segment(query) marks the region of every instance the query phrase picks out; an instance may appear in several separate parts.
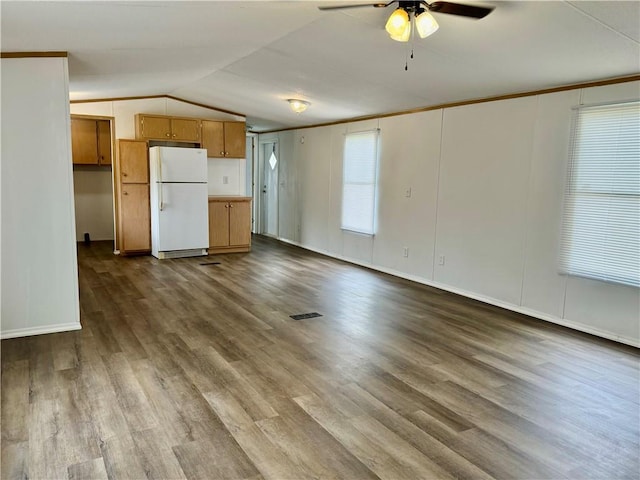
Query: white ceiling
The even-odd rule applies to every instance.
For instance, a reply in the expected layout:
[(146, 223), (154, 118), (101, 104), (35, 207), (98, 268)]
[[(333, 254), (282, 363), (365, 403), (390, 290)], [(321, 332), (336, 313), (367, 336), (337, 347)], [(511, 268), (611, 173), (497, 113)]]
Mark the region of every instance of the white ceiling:
[[(72, 100), (165, 94), (245, 114), (255, 131), (283, 127), (292, 127), (584, 82), (640, 73), (640, 1), (565, 2), (555, 1), (463, 1), (470, 4), (495, 6), (495, 10), (482, 21), (434, 13), (441, 27), (434, 35), (414, 43), (414, 59), (409, 61), (408, 71), (404, 70), (407, 45), (389, 40), (383, 26), (393, 7), (384, 9), (364, 8), (328, 12), (318, 10), (317, 5), (335, 5), (336, 1), (284, 1), (161, 2), (151, 1), (101, 2), (45, 2), (1, 0), (1, 51), (69, 51), (70, 96)], [(313, 104), (300, 116), (291, 112), (285, 100), (291, 97), (305, 98)]]

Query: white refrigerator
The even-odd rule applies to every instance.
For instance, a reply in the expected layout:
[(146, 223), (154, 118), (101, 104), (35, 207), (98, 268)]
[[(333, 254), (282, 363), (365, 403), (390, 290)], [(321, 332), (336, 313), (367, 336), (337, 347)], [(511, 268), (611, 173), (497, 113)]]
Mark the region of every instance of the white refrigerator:
[(150, 193), (151, 215), (151, 233), (152, 255), (160, 259), (207, 255), (209, 242), (208, 223), (207, 151), (206, 149), (170, 147), (152, 147), (149, 149), (151, 186)]

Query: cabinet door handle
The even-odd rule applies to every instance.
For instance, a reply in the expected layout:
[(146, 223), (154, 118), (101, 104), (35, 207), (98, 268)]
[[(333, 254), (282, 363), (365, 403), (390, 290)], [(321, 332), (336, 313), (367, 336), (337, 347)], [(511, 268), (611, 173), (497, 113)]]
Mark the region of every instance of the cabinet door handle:
[(166, 135), (165, 133), (166, 137), (170, 137), (170, 133), (166, 133)]
[(220, 154), (223, 155), (224, 155), (224, 151), (220, 151)]
[(175, 137), (178, 135), (174, 134), (171, 136), (175, 138)]
[(235, 206), (232, 204), (230, 204), (229, 207), (232, 208)]
[(128, 195), (128, 192), (124, 191), (123, 194), (124, 195)]
[(128, 176), (127, 173), (124, 172), (122, 173), (123, 177), (127, 177)]
[(229, 208), (229, 205), (227, 204), (225, 204), (225, 208)]

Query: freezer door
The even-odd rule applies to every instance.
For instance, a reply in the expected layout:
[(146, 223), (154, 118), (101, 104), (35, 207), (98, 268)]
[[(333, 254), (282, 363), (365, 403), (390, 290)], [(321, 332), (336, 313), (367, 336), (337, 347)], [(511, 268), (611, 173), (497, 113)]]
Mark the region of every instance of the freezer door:
[(158, 243), (152, 247), (154, 251), (166, 251), (208, 248), (209, 239), (208, 228), (208, 201), (207, 184), (194, 184), (166, 183), (158, 186), (162, 187), (162, 210), (155, 206), (157, 216), (157, 233), (152, 240)]
[(152, 147), (150, 150), (150, 163), (151, 179), (152, 183), (157, 182), (208, 182), (207, 167), (207, 151), (203, 149), (172, 147)]

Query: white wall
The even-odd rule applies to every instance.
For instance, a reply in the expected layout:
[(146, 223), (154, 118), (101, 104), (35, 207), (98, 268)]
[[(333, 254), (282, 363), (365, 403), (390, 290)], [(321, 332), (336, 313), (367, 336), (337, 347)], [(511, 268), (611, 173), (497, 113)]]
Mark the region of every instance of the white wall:
[[(111, 116), (115, 118), (115, 139), (135, 139), (135, 114), (142, 113), (211, 119), (245, 121), (244, 117), (217, 111), (168, 98), (148, 98), (143, 99), (77, 103), (71, 104), (70, 113), (101, 116)], [(113, 173), (95, 170), (89, 171), (75, 172), (77, 236), (78, 241), (83, 240), (83, 233), (88, 231), (94, 240), (110, 240), (114, 239), (113, 224), (113, 194), (108, 202), (106, 197), (107, 183), (106, 176)], [(209, 195), (245, 195), (246, 159), (209, 159)], [(111, 229), (110, 236), (105, 233), (109, 224)], [(227, 183), (223, 184), (223, 177), (227, 177)], [(112, 190), (111, 183), (107, 189)]]
[[(575, 105), (640, 99), (640, 81), (621, 84), (477, 104), (361, 122), (270, 134), (259, 138), (280, 138), (280, 167), (288, 180), (280, 192), (280, 238), (301, 246), (547, 320), (640, 347), (640, 289), (557, 274), (564, 185), (572, 112)], [(345, 132), (380, 127), (381, 147), (379, 189), (378, 229), (374, 238), (340, 231), (342, 152)], [(409, 248), (409, 258), (403, 258), (403, 247)], [(293, 134), (294, 142), (282, 141)]]
[(1, 60), (1, 110), (2, 118), (1, 145), (2, 264), (1, 337), (5, 338), (80, 329), (72, 174), (68, 85), (68, 67), (66, 58), (19, 58)]
[(76, 166), (73, 171), (74, 187), (74, 196), (76, 223), (76, 241), (84, 241), (84, 233), (89, 233), (91, 240), (114, 240), (114, 234), (113, 197), (112, 170), (101, 167), (80, 167)]
[(245, 195), (246, 173), (246, 159), (213, 158), (208, 158), (208, 191), (209, 195)]
[(493, 102), (448, 109), (444, 113), (438, 197), (436, 256), (445, 255), (445, 263), (434, 268), (434, 280), (516, 305), (520, 303), (524, 253), (526, 212), (526, 195), (530, 166), (534, 123), (536, 116), (536, 96), (500, 102)]
[[(378, 230), (373, 246), (373, 262), (381, 267), (423, 277), (429, 279), (433, 279), (433, 264), (437, 202), (442, 109), (418, 114), (384, 118), (380, 120), (381, 140), (379, 189)], [(402, 257), (403, 247), (409, 248), (409, 257)], [(414, 157), (418, 161), (411, 161)]]

